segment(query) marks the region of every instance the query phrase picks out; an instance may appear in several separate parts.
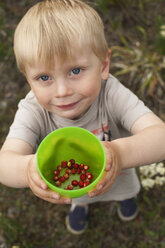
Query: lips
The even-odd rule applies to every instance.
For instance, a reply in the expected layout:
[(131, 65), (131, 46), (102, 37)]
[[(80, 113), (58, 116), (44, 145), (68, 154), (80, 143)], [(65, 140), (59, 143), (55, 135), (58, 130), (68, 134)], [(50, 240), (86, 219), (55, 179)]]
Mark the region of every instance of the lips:
[(78, 101), (76, 102), (64, 105), (56, 105), (57, 108), (64, 109), (68, 109), (73, 107), (79, 103), (81, 101)]

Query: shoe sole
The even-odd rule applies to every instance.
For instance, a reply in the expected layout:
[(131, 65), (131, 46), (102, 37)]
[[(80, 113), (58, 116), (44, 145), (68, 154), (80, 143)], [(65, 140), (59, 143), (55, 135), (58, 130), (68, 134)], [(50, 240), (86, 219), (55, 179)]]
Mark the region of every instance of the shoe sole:
[(69, 223), (69, 218), (67, 215), (65, 221), (67, 229), (70, 233), (71, 233), (75, 235), (79, 235), (85, 232), (86, 229), (88, 225), (87, 223), (84, 229), (80, 231), (75, 231), (77, 230), (72, 229)]
[(117, 210), (118, 215), (121, 220), (125, 222), (128, 222), (134, 220), (137, 216), (139, 212), (137, 208), (137, 210), (132, 216), (128, 217), (123, 216), (123, 215), (120, 210), (120, 207), (118, 207)]

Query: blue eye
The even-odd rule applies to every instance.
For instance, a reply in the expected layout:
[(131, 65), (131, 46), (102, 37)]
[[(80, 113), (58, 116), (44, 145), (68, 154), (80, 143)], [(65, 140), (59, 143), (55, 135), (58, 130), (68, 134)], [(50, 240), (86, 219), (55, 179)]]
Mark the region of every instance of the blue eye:
[(50, 78), (48, 75), (44, 75), (39, 78), (43, 81), (47, 81), (51, 79)]
[(72, 70), (72, 73), (76, 75), (80, 73), (81, 69), (80, 68), (76, 68)]

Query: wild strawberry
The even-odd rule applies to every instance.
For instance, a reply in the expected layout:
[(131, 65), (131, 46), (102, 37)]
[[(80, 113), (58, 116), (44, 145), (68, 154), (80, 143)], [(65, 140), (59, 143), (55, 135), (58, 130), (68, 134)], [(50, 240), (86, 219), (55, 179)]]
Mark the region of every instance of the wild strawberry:
[(53, 171), (54, 175), (58, 176), (60, 172), (59, 170), (55, 170)]
[(62, 170), (62, 166), (60, 165), (56, 168), (60, 171)]
[(84, 169), (84, 164), (80, 163), (79, 166), (79, 167), (81, 170)]
[(81, 172), (80, 168), (77, 169), (77, 174), (80, 174)]
[(76, 163), (72, 166), (76, 169), (78, 169), (79, 165)]
[(59, 177), (55, 175), (53, 178), (54, 181), (58, 181), (59, 179)]
[(74, 169), (71, 170), (72, 174), (76, 174), (76, 170)]
[(71, 184), (67, 186), (68, 190), (73, 190), (73, 186)]
[(86, 178), (85, 182), (89, 182), (90, 185), (91, 180), (87, 178)]
[(86, 175), (89, 180), (91, 180), (93, 177), (92, 173), (88, 172), (87, 171)]
[(79, 182), (79, 184), (80, 188), (84, 187), (84, 183), (81, 179)]
[(62, 184), (65, 180), (65, 179), (62, 175), (59, 179), (59, 180)]
[(70, 165), (74, 165), (75, 164), (75, 160), (74, 159), (70, 159), (69, 162), (72, 164)]
[(66, 173), (62, 176), (66, 179), (65, 180), (69, 178), (69, 174)]
[(77, 186), (79, 184), (77, 180), (73, 180), (72, 183), (73, 186)]
[(56, 185), (58, 188), (61, 184), (61, 182), (60, 181), (56, 181)]
[(70, 169), (66, 169), (65, 172), (66, 173), (70, 175), (72, 172)]
[(86, 172), (83, 168), (81, 171), (82, 174), (86, 174)]
[(88, 186), (89, 184), (89, 182), (84, 182), (84, 187)]
[(89, 166), (88, 165), (84, 165), (84, 169), (86, 172), (89, 168)]
[(80, 178), (83, 182), (86, 178), (86, 175), (85, 174), (81, 174), (80, 177)]
[(66, 168), (67, 166), (67, 161), (62, 161), (61, 164), (62, 168)]

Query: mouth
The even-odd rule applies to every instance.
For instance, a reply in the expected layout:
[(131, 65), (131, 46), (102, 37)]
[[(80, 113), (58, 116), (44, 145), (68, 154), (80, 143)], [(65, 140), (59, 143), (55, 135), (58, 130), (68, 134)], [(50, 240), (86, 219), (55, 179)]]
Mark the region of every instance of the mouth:
[(81, 100), (77, 101), (76, 102), (64, 105), (56, 105), (57, 108), (62, 109), (68, 109), (72, 108), (77, 105), (80, 101)]

